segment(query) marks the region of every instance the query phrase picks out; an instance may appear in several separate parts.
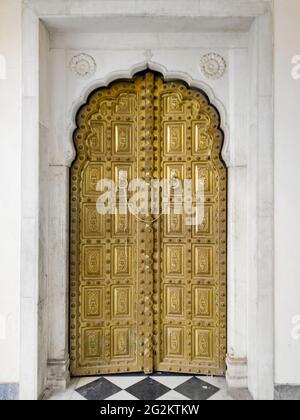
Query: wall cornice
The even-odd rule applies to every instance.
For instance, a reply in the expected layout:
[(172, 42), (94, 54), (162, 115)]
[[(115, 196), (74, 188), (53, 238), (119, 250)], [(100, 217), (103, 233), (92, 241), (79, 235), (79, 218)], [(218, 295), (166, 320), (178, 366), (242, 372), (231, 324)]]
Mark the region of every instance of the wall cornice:
[(187, 9), (186, 0), (165, 0), (161, 1), (143, 0), (85, 0), (84, 4), (75, 0), (23, 0), (24, 4), (34, 9), (37, 15), (41, 17), (48, 16), (87, 16), (91, 15), (112, 16), (166, 16), (170, 17), (174, 16), (209, 17), (256, 17), (266, 13), (270, 8), (272, 4), (272, 0), (189, 0), (189, 4)]

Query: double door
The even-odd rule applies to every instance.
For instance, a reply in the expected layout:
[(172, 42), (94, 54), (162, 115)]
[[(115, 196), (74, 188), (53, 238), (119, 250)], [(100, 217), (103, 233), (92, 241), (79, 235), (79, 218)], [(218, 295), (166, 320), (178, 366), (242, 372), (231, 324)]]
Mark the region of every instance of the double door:
[[(70, 336), (71, 371), (74, 376), (116, 373), (160, 371), (220, 375), (225, 371), (226, 337), (226, 240), (227, 172), (221, 157), (223, 140), (218, 113), (203, 93), (178, 81), (165, 82), (159, 74), (147, 72), (137, 75), (130, 81), (117, 81), (92, 93), (77, 115), (77, 129), (73, 136), (78, 156), (71, 167), (70, 218)], [(123, 211), (120, 202), (121, 181), (125, 178), (125, 187), (135, 179), (140, 179), (150, 185), (154, 180), (181, 181), (190, 180), (190, 200), (194, 209), (196, 202), (196, 192), (201, 181), (203, 194), (201, 223), (192, 224), (187, 214), (176, 211), (176, 194), (171, 192), (169, 201), (161, 189), (155, 214), (151, 204), (149, 213), (139, 214)], [(117, 187), (111, 197), (112, 214), (99, 212), (99, 182), (105, 179), (113, 181)], [(145, 194), (150, 203), (152, 194)], [(128, 192), (128, 201), (134, 192)]]

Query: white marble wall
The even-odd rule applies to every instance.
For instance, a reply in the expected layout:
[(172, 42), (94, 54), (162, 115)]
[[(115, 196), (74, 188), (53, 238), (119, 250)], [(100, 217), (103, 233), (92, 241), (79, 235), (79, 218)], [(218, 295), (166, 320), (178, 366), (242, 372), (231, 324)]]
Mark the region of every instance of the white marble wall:
[(50, 47), (49, 38), (49, 34), (44, 25), (40, 22), (39, 29), (39, 109), (39, 281), (38, 296), (39, 294), (38, 321), (39, 335), (44, 338), (40, 340), (38, 352), (39, 350), (38, 394), (42, 394), (47, 385), (47, 373), (49, 329), (48, 315), (49, 311), (49, 286), (48, 282), (49, 276), (49, 266), (51, 263), (49, 249), (49, 228), (48, 224), (49, 216), (49, 206), (52, 199), (51, 192), (49, 189), (49, 156), (51, 148), (50, 125), (50, 107), (49, 96), (51, 91), (49, 80), (49, 53)]
[(300, 385), (300, 283), (299, 279), (300, 267), (299, 248), (300, 226), (299, 220), (300, 208), (299, 186), (300, 172), (300, 78), (292, 78), (292, 58), (300, 54), (300, 33), (299, 29), (300, 9), (300, 0), (289, 0), (289, 8), (284, 0), (275, 0), (275, 23), (276, 27), (275, 38), (275, 167), (275, 289), (275, 309), (276, 371), (276, 383), (283, 384)]
[(0, 192), (1, 196), (0, 215), (0, 230), (1, 234), (0, 241), (0, 383), (6, 383), (19, 382), (19, 348), (20, 342), (19, 337), (20, 333), (19, 326), (20, 304), (20, 241), (21, 189), (20, 185), (21, 171), (20, 165), (21, 159), (21, 98), (22, 85), (21, 62), (21, 0), (16, 0), (0, 1), (0, 49), (1, 63), (4, 67), (4, 74), (0, 74), (0, 143), (1, 147), (0, 168)]
[[(66, 371), (68, 302), (65, 281), (68, 277), (68, 265), (65, 259), (68, 221), (67, 200), (67, 168), (73, 152), (69, 141), (72, 125), (66, 129), (62, 115), (50, 140), (55, 159), (49, 160), (49, 183), (52, 192), (50, 204), (55, 203), (58, 197), (65, 197), (58, 217), (48, 217), (48, 234), (39, 221), (39, 157), (44, 149), (48, 123), (39, 117), (39, 104), (46, 100), (48, 96), (39, 97), (38, 15), (48, 20), (51, 14), (54, 25), (66, 28), (67, 22), (59, 15), (88, 17), (96, 13), (100, 0), (84, 0), (84, 8), (79, 0), (24, 1), (36, 11), (25, 8), (23, 18), (23, 88), (21, 86), (21, 0), (0, 0), (0, 54), (6, 57), (7, 79), (0, 81), (0, 119), (2, 152), (0, 186), (2, 195), (9, 198), (1, 208), (0, 325), (0, 382), (21, 382), (21, 398), (37, 398), (45, 383), (45, 344), (48, 340), (49, 363), (48, 378), (49, 384), (63, 383)], [(299, 314), (299, 292), (298, 224), (299, 202), (297, 197), (299, 133), (299, 82), (290, 78), (292, 55), (299, 54), (299, 0), (275, 0), (275, 126), (276, 151), (275, 156), (275, 211), (276, 229), (275, 252), (276, 346), (276, 383), (299, 384), (299, 342), (291, 337), (292, 317)], [(243, 158), (236, 147), (231, 158), (237, 165), (230, 168), (229, 200), (248, 189), (247, 201), (238, 199), (232, 207), (237, 223), (229, 223), (229, 254), (235, 249), (239, 252), (229, 263), (229, 277), (238, 279), (239, 284), (248, 283), (238, 290), (232, 282), (229, 286), (229, 309), (239, 305), (247, 309), (247, 313), (229, 310), (229, 356), (233, 356), (228, 362), (236, 384), (239, 377), (244, 384), (246, 375), (250, 372), (250, 386), (254, 395), (264, 395), (265, 391), (256, 384), (265, 382), (266, 370), (258, 379), (258, 361), (263, 350), (271, 361), (270, 350), (257, 345), (257, 341), (272, 333), (259, 320), (265, 318), (263, 306), (270, 307), (270, 287), (257, 280), (257, 259), (259, 255), (257, 228), (253, 215), (257, 214), (257, 180), (248, 174), (256, 171), (257, 162), (249, 159), (248, 151)], [(251, 26), (256, 16), (265, 11), (268, 1), (250, 0), (189, 0), (189, 10), (181, 0), (174, 1), (122, 0), (116, 2), (102, 1), (105, 17), (129, 12), (142, 13), (146, 3), (150, 14), (176, 16), (183, 15), (213, 17), (243, 16), (249, 18), (248, 23), (230, 22), (237, 28)], [(51, 35), (51, 44), (58, 61), (65, 67), (67, 50), (110, 50), (118, 44), (120, 50), (139, 50), (143, 60), (142, 51), (158, 43), (162, 50), (169, 47), (169, 34), (144, 34), (111, 34), (70, 33), (70, 25), (68, 33)], [(251, 74), (256, 72), (258, 55), (252, 26), (250, 37), (247, 33), (201, 33), (191, 38), (188, 33), (172, 33), (175, 47), (184, 49), (189, 41), (196, 52), (212, 46), (217, 50), (229, 52), (229, 64), (238, 60), (246, 60)], [(251, 109), (245, 118), (248, 129), (247, 142), (257, 144), (258, 128), (257, 80), (251, 79)], [(238, 136), (233, 129), (235, 113), (239, 113), (240, 106), (236, 105), (234, 113), (227, 110), (229, 132), (228, 141), (244, 143), (243, 123)], [(68, 73), (60, 73), (59, 82), (51, 89), (65, 92)], [(261, 92), (261, 106), (271, 109), (269, 93)], [(52, 265), (44, 262), (47, 246), (42, 242), (48, 236)], [(46, 275), (51, 278), (55, 293), (45, 292)], [(92, 80), (82, 85), (79, 95), (83, 97), (92, 86)], [(62, 96), (61, 107), (70, 119), (81, 99), (71, 109), (65, 110)], [(267, 254), (262, 254), (260, 268), (270, 256), (273, 250), (266, 246)], [(21, 181), (22, 185), (22, 234), (20, 235), (20, 210)], [(23, 131), (21, 136), (21, 96), (23, 89)], [(45, 332), (46, 318), (52, 319), (51, 328)], [(243, 77), (242, 73), (231, 70), (230, 77)], [(64, 304), (59, 313), (54, 303), (58, 300)], [(261, 363), (271, 371), (270, 362), (262, 359)], [(247, 247), (242, 246), (245, 229), (247, 233)], [(250, 55), (244, 51), (250, 38)], [(241, 49), (240, 58), (235, 58), (235, 49)], [(265, 62), (263, 45), (259, 59)], [(46, 218), (44, 203), (41, 207), (41, 215)], [(242, 222), (247, 211), (247, 228)], [(247, 83), (243, 83), (242, 90), (244, 96)], [(60, 141), (52, 143), (52, 138), (60, 137)], [(14, 170), (8, 178), (7, 174), (13, 165)], [(262, 233), (272, 243), (269, 233)], [(229, 21), (223, 20), (223, 30)], [(262, 34), (260, 38), (268, 40), (268, 36)], [(257, 293), (262, 283), (262, 295)], [(18, 263), (21, 253), (21, 271)], [(261, 226), (265, 226), (263, 216)], [(260, 310), (256, 302), (261, 302)], [(206, 27), (213, 25), (211, 20)], [(37, 353), (38, 342), (41, 346)]]
[[(204, 34), (204, 38), (197, 33), (185, 34), (185, 44), (178, 45), (178, 35), (165, 33), (159, 38), (152, 34), (142, 34), (148, 48), (142, 49), (140, 45), (140, 38), (131, 34), (112, 34), (113, 42), (107, 36), (105, 47), (102, 34), (91, 34), (88, 49), (84, 34), (57, 34), (51, 35), (51, 93), (52, 126), (50, 159), (51, 165), (51, 173), (55, 172), (56, 185), (51, 186), (60, 194), (51, 205), (50, 219), (58, 220), (58, 232), (52, 225), (50, 234), (56, 246), (51, 253), (52, 266), (49, 277), (50, 290), (54, 287), (53, 295), (57, 298), (53, 301), (50, 320), (51, 340), (51, 360), (59, 360), (64, 373), (67, 360), (63, 364), (63, 359), (66, 355), (63, 350), (67, 345), (64, 333), (67, 325), (56, 325), (59, 314), (65, 320), (66, 296), (57, 294), (58, 290), (62, 291), (68, 280), (65, 268), (67, 253), (67, 237), (57, 233), (65, 231), (67, 219), (61, 217), (67, 205), (68, 189), (67, 169), (74, 155), (72, 136), (76, 112), (94, 88), (102, 86), (119, 77), (130, 77), (134, 72), (148, 67), (160, 71), (167, 77), (181, 78), (190, 84), (202, 88), (220, 111), (222, 118), (222, 125), (226, 138), (223, 154), (229, 169), (229, 233), (228, 312), (229, 316), (228, 341), (228, 351), (232, 368), (228, 380), (231, 386), (247, 386), (247, 272), (245, 272), (247, 243), (247, 166), (249, 90), (249, 66), (248, 34), (238, 33), (236, 37), (233, 33), (222, 34), (222, 43), (218, 34)], [(221, 79), (213, 80), (203, 76), (200, 67), (201, 57), (208, 52), (215, 52), (223, 56), (228, 66), (225, 74)], [(86, 80), (80, 80), (69, 66), (73, 57), (82, 53), (92, 56), (96, 63), (97, 69), (94, 75)], [(52, 361), (49, 372), (53, 371)], [(56, 289), (58, 281), (61, 287)]]
[[(75, 113), (92, 90), (120, 77), (131, 77), (134, 72), (148, 67), (163, 73), (166, 78), (179, 78), (192, 85), (203, 89), (220, 112), (226, 141), (223, 154), (229, 169), (229, 183), (228, 314), (228, 383), (232, 386), (249, 385), (252, 395), (256, 398), (273, 398), (273, 224), (273, 171), (272, 150), (273, 144), (270, 76), (272, 72), (272, 38), (267, 1), (191, 0), (189, 10), (183, 0), (150, 2), (134, 0), (118, 2), (119, 10), (112, 6), (112, 1), (96, 1), (85, 1), (85, 8), (80, 1), (30, 1), (26, 2), (35, 8), (34, 14), (26, 8), (24, 15), (24, 86), (23, 113), (25, 122), (23, 134), (23, 222), (22, 251), (21, 394), (23, 398), (38, 398), (45, 386), (45, 362), (48, 357), (48, 386), (64, 386), (68, 380), (68, 169), (74, 155), (72, 136)], [(124, 25), (129, 10), (138, 17), (147, 12), (155, 17), (163, 15), (173, 28), (180, 23), (182, 16), (199, 17), (199, 29), (203, 23), (210, 32), (179, 33), (143, 33), (140, 23), (134, 29), (140, 33), (133, 34), (119, 26), (120, 33), (87, 34), (89, 20), (85, 19), (92, 15), (113, 16), (124, 7)], [(227, 61), (227, 71), (221, 79), (214, 80), (205, 78), (199, 68), (201, 55), (210, 51), (219, 53)], [(38, 42), (40, 35), (37, 15), (41, 16), (51, 32), (55, 27), (64, 33), (50, 35), (49, 78), (38, 84), (39, 76), (43, 78), (47, 71), (41, 66)], [(69, 63), (73, 56), (83, 52), (92, 56), (97, 65), (97, 71), (87, 80), (80, 80), (70, 70)], [(210, 31), (218, 25), (218, 34)], [(42, 246), (39, 241), (48, 236)], [(44, 166), (48, 156), (48, 167)]]

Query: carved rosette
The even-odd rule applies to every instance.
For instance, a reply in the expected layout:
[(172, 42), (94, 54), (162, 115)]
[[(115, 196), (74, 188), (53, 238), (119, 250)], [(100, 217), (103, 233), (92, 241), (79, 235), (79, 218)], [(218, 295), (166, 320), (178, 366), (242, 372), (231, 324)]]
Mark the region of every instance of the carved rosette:
[(209, 53), (204, 55), (201, 59), (201, 63), (200, 64), (201, 70), (204, 75), (205, 76), (210, 79), (219, 79), (223, 77), (225, 73), (226, 69), (226, 63), (224, 58), (220, 55), (216, 53)]
[(74, 75), (79, 79), (85, 80), (90, 78), (95, 74), (97, 66), (95, 61), (93, 57), (87, 54), (83, 53), (80, 54), (73, 57), (70, 63), (70, 68)]

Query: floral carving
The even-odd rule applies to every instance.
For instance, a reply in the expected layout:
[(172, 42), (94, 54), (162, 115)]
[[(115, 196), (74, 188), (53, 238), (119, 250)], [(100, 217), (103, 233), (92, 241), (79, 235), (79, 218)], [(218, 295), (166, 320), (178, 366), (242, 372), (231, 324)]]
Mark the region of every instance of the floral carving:
[(94, 75), (97, 67), (94, 58), (87, 54), (83, 53), (73, 57), (70, 63), (70, 67), (76, 77), (80, 79), (88, 79)]
[(214, 53), (208, 53), (203, 56), (201, 60), (201, 70), (204, 75), (208, 78), (213, 79), (218, 79), (222, 78), (225, 73), (226, 69), (226, 64), (225, 60), (221, 55)]

